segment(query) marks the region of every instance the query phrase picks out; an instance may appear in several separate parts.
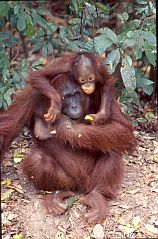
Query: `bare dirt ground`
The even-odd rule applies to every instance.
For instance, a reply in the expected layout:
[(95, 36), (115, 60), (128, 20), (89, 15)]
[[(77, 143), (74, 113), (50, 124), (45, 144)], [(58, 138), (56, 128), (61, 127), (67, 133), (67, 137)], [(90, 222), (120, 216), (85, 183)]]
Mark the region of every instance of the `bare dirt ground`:
[(2, 175), (2, 239), (8, 239), (12, 238), (17, 239), (69, 239), (86, 239), (95, 238), (99, 239), (108, 238), (158, 238), (158, 144), (155, 133), (146, 133), (142, 131), (137, 131), (136, 134), (138, 141), (138, 145), (137, 150), (133, 156), (127, 156), (124, 158), (125, 164), (125, 177), (124, 182), (119, 191), (119, 195), (117, 200), (111, 202), (109, 215), (103, 224), (92, 225), (88, 225), (84, 219), (84, 214), (89, 209), (77, 202), (69, 209), (65, 215), (55, 217), (52, 215), (48, 215), (44, 207), (44, 192), (38, 191), (30, 184), (24, 176), (20, 168), (21, 155), (17, 155), (17, 150), (21, 149), (21, 152), (27, 152), (31, 142), (30, 138), (23, 135), (15, 139), (7, 153), (3, 162)]

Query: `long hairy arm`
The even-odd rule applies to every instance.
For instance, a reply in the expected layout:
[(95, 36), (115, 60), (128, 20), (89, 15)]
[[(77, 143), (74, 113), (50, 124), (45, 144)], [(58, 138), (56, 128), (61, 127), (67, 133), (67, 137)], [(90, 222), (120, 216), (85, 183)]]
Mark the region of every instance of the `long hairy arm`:
[(132, 152), (135, 148), (135, 144), (136, 144), (135, 138), (131, 129), (126, 126), (120, 124), (120, 123), (113, 121), (101, 126), (87, 125), (78, 123), (74, 123), (68, 119), (64, 120), (63, 118), (56, 123), (54, 125), (52, 129), (51, 133), (53, 137), (56, 137), (64, 142), (68, 142), (72, 147), (73, 148), (87, 149), (93, 151), (97, 151), (97, 150), (101, 151), (105, 153), (117, 152), (122, 153), (128, 153)]
[(75, 57), (77, 53), (70, 53), (67, 55), (65, 55), (57, 61), (53, 63), (41, 70), (35, 71), (31, 73), (28, 81), (31, 87), (32, 87), (49, 98), (50, 100), (57, 101), (58, 103), (59, 97), (60, 99), (59, 95), (53, 86), (52, 82), (56, 79), (56, 77), (62, 74), (64, 75), (68, 75), (66, 74), (71, 71), (72, 63), (73, 58)]
[(29, 79), (28, 82), (30, 86), (38, 92), (44, 95), (49, 99), (50, 99), (50, 106), (47, 113), (44, 116), (45, 120), (53, 123), (58, 117), (60, 113), (61, 109), (61, 99), (60, 95), (54, 86), (54, 82), (56, 82), (62, 79), (63, 81), (67, 79), (68, 75), (69, 75), (70, 67), (69, 57), (65, 57), (65, 58), (60, 60), (60, 61), (53, 64), (43, 70), (33, 71), (35, 72), (30, 73)]
[(6, 148), (11, 140), (16, 136), (23, 126), (29, 122), (32, 116), (35, 109), (35, 107), (38, 101), (38, 97), (39, 97), (38, 93), (33, 90), (30, 88), (26, 88), (16, 95), (14, 102), (4, 111), (0, 114), (0, 145), (1, 151), (5, 151)]

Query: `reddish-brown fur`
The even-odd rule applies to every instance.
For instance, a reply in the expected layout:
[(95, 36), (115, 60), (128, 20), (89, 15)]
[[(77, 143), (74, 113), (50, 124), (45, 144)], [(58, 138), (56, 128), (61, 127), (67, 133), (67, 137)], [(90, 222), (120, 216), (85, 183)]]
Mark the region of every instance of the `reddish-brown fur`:
[[(73, 121), (66, 116), (61, 115), (56, 119), (55, 123), (51, 125), (52, 130), (56, 130), (56, 134), (52, 135), (52, 138), (47, 140), (39, 140), (34, 137), (35, 144), (30, 155), (23, 161), (23, 168), (25, 173), (38, 189), (49, 190), (64, 190), (66, 193), (61, 192), (57, 195), (47, 198), (46, 202), (48, 210), (56, 214), (64, 213), (65, 207), (61, 206), (61, 201), (72, 194), (72, 192), (77, 191), (86, 194), (80, 201), (88, 206), (92, 209), (86, 216), (89, 222), (99, 222), (105, 219), (108, 209), (107, 205), (108, 199), (115, 197), (115, 189), (122, 179), (123, 171), (122, 155), (125, 153), (130, 153), (134, 150), (136, 143), (131, 127), (128, 121), (122, 113), (119, 105), (112, 94), (109, 103), (110, 109), (107, 123), (100, 125), (86, 125), (81, 123), (77, 123)], [(65, 73), (71, 71), (71, 65), (77, 53), (73, 53), (61, 60), (62, 63), (56, 65), (51, 68), (33, 73), (30, 79), (31, 87), (23, 90), (17, 97), (12, 105), (0, 115), (0, 146), (4, 150), (10, 141), (26, 123), (34, 124), (34, 119), (36, 115), (36, 111), (40, 105), (46, 104), (46, 113), (50, 105), (48, 103), (50, 98), (53, 103), (58, 110), (61, 106), (60, 95), (56, 90), (50, 87), (50, 80), (60, 73)], [(102, 75), (103, 79), (106, 82), (103, 86), (98, 84), (94, 93), (90, 98), (89, 113), (97, 113), (100, 108), (101, 100), (101, 94), (103, 87), (107, 87), (107, 95), (109, 88), (112, 93), (113, 91), (114, 78), (109, 77), (100, 59), (92, 55), (92, 57), (98, 66), (99, 73)], [(45, 99), (47, 103), (42, 100)]]
[(44, 70), (40, 70), (32, 73), (29, 81), (31, 86), (38, 91), (50, 99), (50, 107), (48, 110), (48, 121), (54, 122), (60, 113), (61, 107), (60, 97), (51, 83), (55, 76), (59, 74), (66, 74), (70, 73), (76, 82), (76, 77), (75, 72), (77, 59), (79, 58), (81, 54), (90, 59), (92, 65), (95, 70), (95, 73), (97, 77), (97, 89), (98, 93), (94, 95), (97, 96), (95, 100), (99, 100), (100, 95), (100, 103), (98, 107), (97, 112), (95, 116), (95, 123), (101, 124), (105, 122), (109, 118), (111, 102), (112, 97), (113, 93), (113, 86), (116, 80), (116, 78), (108, 75), (105, 65), (103, 62), (103, 58), (92, 53), (84, 52), (86, 53), (78, 52), (74, 52), (66, 55), (60, 60)]

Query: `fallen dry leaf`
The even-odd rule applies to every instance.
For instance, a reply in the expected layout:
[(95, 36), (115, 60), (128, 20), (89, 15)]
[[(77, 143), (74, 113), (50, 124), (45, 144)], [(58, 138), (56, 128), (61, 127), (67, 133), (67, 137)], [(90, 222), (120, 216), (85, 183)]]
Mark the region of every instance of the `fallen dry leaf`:
[(1, 181), (1, 185), (4, 185), (9, 186), (11, 184), (11, 180), (7, 178)]
[(58, 230), (55, 236), (55, 239), (65, 239), (65, 233), (62, 231)]
[(93, 232), (92, 237), (96, 239), (103, 239), (104, 237), (104, 230), (102, 225), (100, 224), (96, 224), (93, 229)]
[(11, 196), (14, 191), (13, 189), (10, 189), (8, 190), (3, 193), (2, 193), (1, 197), (1, 201), (5, 201), (9, 200)]
[(157, 180), (157, 175), (151, 174), (147, 176), (145, 180), (145, 183), (149, 185), (150, 183), (156, 180)]
[(138, 229), (140, 227), (140, 223), (141, 219), (140, 216), (137, 216), (133, 218), (132, 223), (132, 224), (135, 229)]
[(22, 187), (19, 183), (19, 185), (11, 184), (13, 185), (7, 186), (12, 189), (13, 189), (22, 194), (24, 193), (22, 189)]
[(16, 218), (18, 217), (18, 215), (11, 213), (9, 213), (8, 217), (7, 215), (7, 220), (11, 221)]
[(157, 163), (158, 163), (158, 156), (156, 154), (155, 156), (151, 156), (151, 160), (152, 160)]
[(126, 209), (130, 209), (131, 207), (132, 206), (124, 205), (117, 205), (121, 208)]
[(155, 235), (158, 235), (158, 229), (152, 225), (148, 224), (146, 224), (144, 223), (140, 230), (147, 236), (151, 236), (151, 237)]
[(134, 190), (130, 190), (125, 193), (129, 194), (132, 194), (133, 195), (140, 191), (140, 189), (132, 189)]
[(119, 225), (118, 228), (123, 232), (127, 234), (127, 235), (137, 230), (130, 225), (128, 224), (126, 225)]

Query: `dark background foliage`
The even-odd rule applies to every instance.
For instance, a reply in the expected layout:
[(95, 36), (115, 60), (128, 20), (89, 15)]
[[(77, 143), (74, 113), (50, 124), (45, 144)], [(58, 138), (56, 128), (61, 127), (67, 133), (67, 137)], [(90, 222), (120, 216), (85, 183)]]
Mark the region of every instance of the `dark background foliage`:
[[(5, 109), (11, 102), (13, 93), (17, 90), (25, 86), (28, 72), (27, 71), (41, 69), (44, 65), (43, 59), (53, 59), (59, 56), (65, 51), (92, 51), (104, 56), (110, 74), (115, 73), (118, 78), (117, 87), (119, 94), (119, 99), (126, 111), (132, 115), (134, 107), (140, 110), (143, 103), (142, 98), (145, 97), (147, 101), (150, 100), (154, 101), (156, 89), (155, 83), (156, 67), (156, 4), (154, 0), (116, 1), (85, 1), (81, 0), (63, 1), (4, 1), (0, 2), (0, 79), (0, 108)], [(140, 117), (139, 121), (142, 122), (148, 118)]]

